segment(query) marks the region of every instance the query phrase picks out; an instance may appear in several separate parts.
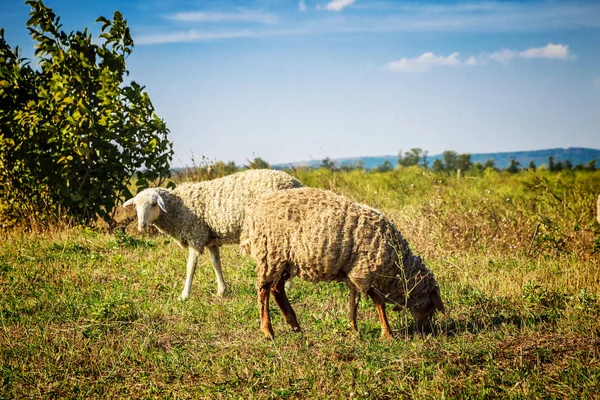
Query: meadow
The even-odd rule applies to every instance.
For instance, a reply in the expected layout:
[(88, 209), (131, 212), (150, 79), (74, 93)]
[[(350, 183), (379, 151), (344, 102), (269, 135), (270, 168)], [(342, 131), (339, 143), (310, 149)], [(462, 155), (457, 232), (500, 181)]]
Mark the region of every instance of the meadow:
[[(410, 167), (387, 172), (298, 170), (292, 172), (307, 186), (329, 189), (380, 209), (389, 216), (435, 275), (448, 313), (435, 315), (434, 334), (423, 336), (413, 331), (410, 312), (388, 312), (395, 339), (383, 340), (373, 302), (363, 297), (359, 308), (358, 335), (349, 330), (347, 318), (347, 288), (342, 283), (312, 284), (295, 279), (288, 293), (304, 333), (292, 333), (272, 301), (271, 312), (276, 338), (269, 341), (260, 333), (253, 261), (233, 245), (222, 248), (223, 270), (231, 291), (219, 299), (208, 254), (201, 258), (189, 300), (177, 301), (184, 283), (186, 252), (164, 235), (136, 232), (134, 223), (112, 233), (99, 227), (58, 226), (38, 232), (0, 231), (0, 399), (31, 398), (355, 398), (360, 399), (521, 398), (598, 398), (600, 391), (600, 225), (596, 220), (596, 202), (600, 189), (600, 171), (521, 171), (515, 174), (486, 170), (461, 177)], [(131, 220), (134, 211), (121, 211), (120, 220)]]

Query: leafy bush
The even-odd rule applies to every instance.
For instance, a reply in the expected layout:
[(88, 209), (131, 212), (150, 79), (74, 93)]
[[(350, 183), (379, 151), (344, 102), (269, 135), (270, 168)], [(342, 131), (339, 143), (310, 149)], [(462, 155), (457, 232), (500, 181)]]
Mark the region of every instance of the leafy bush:
[(95, 43), (87, 30), (65, 33), (56, 15), (40, 1), (30, 0), (25, 3), (32, 7), (27, 25), (36, 45), (39, 69), (35, 69), (5, 42), (4, 32), (0, 29), (0, 217), (6, 225), (31, 222), (42, 223), (50, 217), (65, 213), (81, 221), (89, 221), (99, 216), (110, 223), (112, 210), (122, 196), (132, 196), (127, 186), (134, 175), (137, 189), (147, 187), (149, 182), (170, 176), (169, 162), (173, 154), (172, 145), (167, 139), (168, 130), (164, 122), (156, 115), (150, 97), (137, 82), (125, 83), (124, 78), (128, 73), (124, 62), (134, 46), (124, 17), (116, 10), (112, 21), (100, 16), (96, 22), (102, 22), (102, 32)]

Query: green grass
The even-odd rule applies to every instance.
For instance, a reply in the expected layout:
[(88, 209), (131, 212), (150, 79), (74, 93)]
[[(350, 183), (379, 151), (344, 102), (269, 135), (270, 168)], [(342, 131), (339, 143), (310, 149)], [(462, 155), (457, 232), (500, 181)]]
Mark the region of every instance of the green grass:
[(600, 386), (600, 227), (594, 218), (596, 196), (600, 191), (600, 173), (507, 175), (494, 173), (460, 179), (411, 169), (383, 174), (312, 172), (301, 171), (301, 179), (308, 185), (329, 188), (382, 209), (398, 226), (437, 277), (448, 313), (437, 317), (434, 326), (436, 334), (424, 337), (413, 335), (411, 318), (406, 312), (389, 314), (395, 340), (381, 340), (376, 312), (370, 300), (362, 299), (359, 310), (359, 336), (349, 331), (346, 314), (347, 290), (343, 284), (312, 284), (295, 279), (289, 293), (304, 334), (293, 334), (272, 301), (275, 341), (266, 340), (260, 331), (253, 264), (235, 245), (223, 248), (224, 273), (231, 289), (225, 298), (216, 298), (216, 284), (207, 254), (201, 258), (189, 301), (176, 301), (184, 284), (186, 253), (164, 236), (141, 235), (131, 230), (112, 234), (82, 227), (42, 233), (4, 233), (0, 245), (0, 398), (402, 398), (597, 398)]

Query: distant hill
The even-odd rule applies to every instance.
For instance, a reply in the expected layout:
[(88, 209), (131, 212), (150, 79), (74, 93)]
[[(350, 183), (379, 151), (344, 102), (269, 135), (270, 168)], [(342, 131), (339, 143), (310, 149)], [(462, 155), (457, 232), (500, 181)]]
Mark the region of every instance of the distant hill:
[[(511, 159), (518, 161), (522, 166), (527, 167), (532, 160), (538, 167), (548, 164), (548, 159), (551, 155), (555, 163), (569, 159), (573, 166), (580, 164), (586, 164), (595, 159), (597, 160), (598, 167), (600, 167), (600, 150), (587, 148), (556, 148), (552, 149), (526, 151), (489, 153), (477, 153), (471, 154), (471, 161), (474, 163), (485, 163), (488, 159), (493, 159), (497, 168), (507, 168), (510, 164)], [(388, 161), (395, 167), (397, 163), (397, 155), (388, 155), (386, 156), (372, 156), (331, 159), (338, 167), (343, 166), (355, 165), (362, 160), (366, 169), (372, 169), (377, 167)], [(274, 168), (279, 169), (289, 168), (291, 166), (317, 168), (321, 165), (322, 160), (313, 160), (309, 161), (304, 161), (273, 165)], [(435, 159), (443, 159), (443, 154), (437, 154), (426, 157), (430, 167)]]

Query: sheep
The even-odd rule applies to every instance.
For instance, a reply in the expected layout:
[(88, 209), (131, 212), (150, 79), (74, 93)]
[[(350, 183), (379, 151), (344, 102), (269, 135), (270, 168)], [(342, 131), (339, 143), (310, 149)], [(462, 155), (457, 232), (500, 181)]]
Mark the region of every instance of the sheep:
[(420, 257), (413, 255), (407, 242), (389, 220), (377, 210), (357, 203), (328, 191), (310, 188), (299, 188), (264, 195), (248, 215), (241, 239), (241, 248), (253, 257), (256, 264), (261, 330), (269, 339), (274, 337), (268, 306), (271, 291), (287, 322), (294, 331), (301, 331), (296, 315), (286, 295), (284, 282), (296, 276), (311, 282), (344, 281), (350, 289), (349, 310), (350, 329), (357, 331), (356, 319), (359, 293), (366, 293), (373, 301), (378, 312), (382, 337), (388, 338), (392, 337), (385, 310), (385, 302), (396, 305), (395, 310), (408, 306), (413, 316), (417, 330), (424, 331), (430, 329), (430, 319), (436, 310), (446, 313), (434, 275), (426, 267)]
[(221, 270), (220, 245), (238, 243), (247, 208), (255, 203), (259, 196), (272, 191), (301, 187), (302, 183), (285, 172), (272, 170), (249, 170), (209, 181), (183, 184), (172, 190), (161, 188), (151, 188), (143, 190), (134, 197), (126, 201), (122, 206), (127, 207), (135, 204), (138, 218), (138, 230), (142, 231), (152, 224), (160, 231), (174, 238), (181, 247), (188, 248), (187, 273), (183, 290), (179, 299), (184, 300), (190, 297), (192, 282), (199, 255), (206, 246), (209, 251), (217, 282), (217, 295), (222, 296), (227, 289)]

